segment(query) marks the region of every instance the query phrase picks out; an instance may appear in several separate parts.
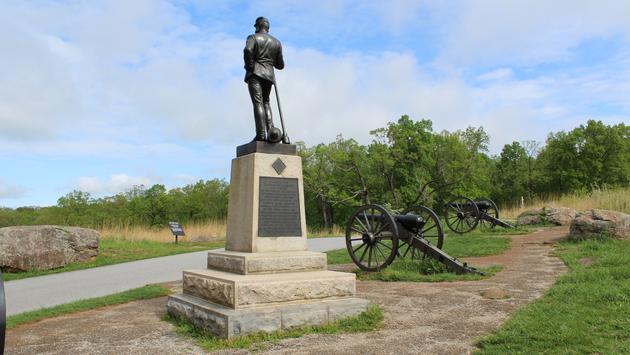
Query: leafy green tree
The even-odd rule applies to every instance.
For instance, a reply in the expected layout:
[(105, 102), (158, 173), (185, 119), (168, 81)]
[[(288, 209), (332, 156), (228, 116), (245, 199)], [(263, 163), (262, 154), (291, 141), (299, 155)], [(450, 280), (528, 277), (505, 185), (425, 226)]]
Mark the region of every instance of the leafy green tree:
[(408, 115), (403, 115), (397, 122), (388, 124), (387, 128), (381, 128), (370, 132), (375, 137), (373, 142), (368, 148), (368, 157), (376, 170), (383, 178), (386, 193), (382, 198), (396, 207), (405, 207), (415, 201), (421, 186), (431, 179), (430, 168), (433, 164), (432, 149), (433, 139), (432, 124), (430, 120), (413, 121)]
[(612, 126), (606, 126), (600, 121), (589, 120), (586, 125), (581, 125), (569, 132), (563, 132), (551, 133), (548, 137), (546, 146), (542, 150), (537, 160), (538, 169), (537, 173), (538, 189), (542, 194), (561, 194), (576, 191), (590, 190), (597, 187), (628, 186), (630, 175), (630, 156), (628, 132), (628, 127), (623, 124)]
[(496, 166), (496, 173), (494, 176), (494, 185), (495, 191), (494, 195), (498, 201), (516, 204), (520, 199), (528, 194), (528, 158), (527, 153), (523, 146), (516, 141), (511, 144), (506, 144), (503, 148)]

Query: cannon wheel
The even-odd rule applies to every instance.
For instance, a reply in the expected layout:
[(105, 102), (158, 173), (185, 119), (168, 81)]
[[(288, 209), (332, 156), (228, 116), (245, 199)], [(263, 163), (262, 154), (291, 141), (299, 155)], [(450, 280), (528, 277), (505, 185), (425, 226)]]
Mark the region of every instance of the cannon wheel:
[[(382, 206), (373, 204), (369, 204), (360, 207), (354, 211), (346, 227), (346, 244), (348, 252), (354, 262), (361, 270), (368, 271), (377, 271), (388, 266), (395, 259), (398, 249), (398, 231), (396, 223), (391, 213)], [(367, 215), (371, 216), (369, 219)]]
[(472, 199), (464, 196), (457, 196), (444, 206), (444, 216), (447, 226), (456, 233), (461, 234), (472, 231), (477, 225), (480, 216), (478, 207)]
[[(423, 238), (440, 249), (443, 247), (444, 235), (441, 223), (435, 212), (426, 206), (419, 205), (417, 206), (411, 206), (404, 210), (401, 214), (412, 214), (421, 217), (425, 223), (421, 230), (416, 233), (409, 233), (409, 237), (416, 237)], [(399, 241), (408, 245), (403, 252), (402, 257), (406, 256), (412, 246), (411, 240), (402, 238)], [(412, 250), (412, 258), (416, 255), (415, 250)], [(400, 248), (404, 248), (402, 245)]]
[[(487, 202), (490, 206), (487, 211), (485, 211), (486, 214), (493, 217), (497, 219), (499, 219), (499, 210), (497, 206), (492, 200), (488, 198), (483, 197), (475, 200), (477, 202)], [(485, 230), (491, 229), (495, 227), (495, 224), (492, 223), (480, 217), (479, 224), (480, 229)]]

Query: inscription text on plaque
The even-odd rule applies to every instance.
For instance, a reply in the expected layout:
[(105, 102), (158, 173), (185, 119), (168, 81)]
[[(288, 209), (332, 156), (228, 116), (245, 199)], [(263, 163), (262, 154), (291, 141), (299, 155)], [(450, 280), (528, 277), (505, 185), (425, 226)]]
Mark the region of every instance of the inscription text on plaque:
[(289, 236), (302, 237), (298, 182), (298, 178), (265, 177), (261, 176), (259, 182), (259, 204), (258, 237), (285, 237)]

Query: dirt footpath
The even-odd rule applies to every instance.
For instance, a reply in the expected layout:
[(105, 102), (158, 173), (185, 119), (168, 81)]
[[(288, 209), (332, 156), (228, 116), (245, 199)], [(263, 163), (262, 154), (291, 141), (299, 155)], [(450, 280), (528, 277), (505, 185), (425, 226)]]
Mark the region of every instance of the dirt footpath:
[[(553, 243), (567, 235), (568, 228), (554, 228), (512, 238), (512, 248), (503, 255), (465, 259), (473, 266), (503, 264), (503, 270), (491, 278), (479, 281), (440, 283), (388, 283), (373, 281), (357, 283), (358, 296), (372, 300), (383, 308), (385, 315), (385, 325), (378, 331), (360, 334), (326, 335), (309, 335), (296, 339), (286, 339), (268, 348), (269, 353), (292, 354), (360, 353), (365, 354), (412, 353), (455, 354), (469, 353), (474, 350), (474, 341), (480, 336), (489, 334), (519, 307), (542, 295), (567, 268), (558, 258), (549, 255)], [(47, 320), (34, 324), (19, 327), (8, 332), (6, 354), (146, 354), (203, 353), (192, 340), (176, 335), (171, 325), (159, 319), (164, 313), (165, 297), (153, 300), (136, 302)], [(245, 351), (228, 351), (236, 354)]]

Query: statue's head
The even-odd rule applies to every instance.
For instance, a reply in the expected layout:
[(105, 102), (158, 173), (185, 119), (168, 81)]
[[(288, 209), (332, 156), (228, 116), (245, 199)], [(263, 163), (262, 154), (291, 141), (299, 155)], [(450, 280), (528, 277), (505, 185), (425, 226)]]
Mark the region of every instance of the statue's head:
[(259, 31), (263, 30), (267, 32), (269, 31), (270, 24), (268, 19), (264, 17), (258, 17), (256, 20), (255, 24), (256, 32), (261, 32)]

